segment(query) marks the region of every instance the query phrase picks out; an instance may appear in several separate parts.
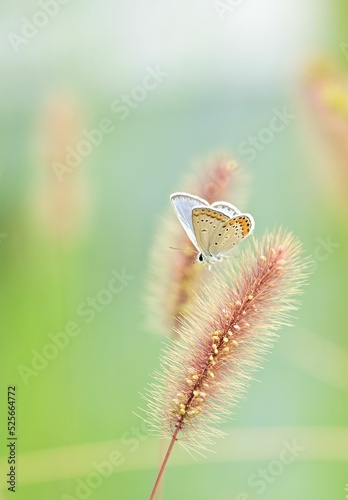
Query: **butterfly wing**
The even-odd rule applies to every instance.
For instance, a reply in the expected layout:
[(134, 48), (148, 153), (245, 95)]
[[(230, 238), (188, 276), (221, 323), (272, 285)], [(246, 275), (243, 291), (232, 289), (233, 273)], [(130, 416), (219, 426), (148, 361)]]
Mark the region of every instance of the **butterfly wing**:
[(199, 197), (185, 193), (178, 192), (171, 195), (170, 198), (175, 212), (179, 220), (188, 236), (195, 247), (200, 250), (196, 237), (192, 221), (192, 211), (197, 207), (209, 207), (209, 204), (203, 199)]
[(222, 212), (230, 218), (240, 214), (241, 213), (236, 207), (231, 204), (227, 202), (222, 201), (219, 201), (212, 203), (211, 207), (218, 211)]
[(224, 254), (229, 252), (232, 248), (249, 235), (254, 230), (254, 221), (251, 215), (247, 214), (241, 214), (231, 218), (227, 222), (218, 225), (210, 240), (208, 249), (209, 253), (220, 253)]
[[(230, 218), (225, 214), (214, 209), (209, 206), (202, 206), (196, 207), (192, 210), (192, 223), (195, 236), (199, 250), (204, 253), (202, 254), (217, 253), (214, 236), (216, 232), (221, 233), (220, 228), (229, 222)], [(214, 249), (211, 250), (212, 240), (214, 240)]]

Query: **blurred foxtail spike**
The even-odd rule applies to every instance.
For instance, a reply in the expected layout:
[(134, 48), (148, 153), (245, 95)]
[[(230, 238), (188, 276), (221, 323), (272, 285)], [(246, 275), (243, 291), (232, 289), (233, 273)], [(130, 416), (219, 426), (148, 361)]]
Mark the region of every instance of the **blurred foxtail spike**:
[[(158, 233), (153, 244), (148, 276), (148, 293), (146, 298), (149, 329), (173, 336), (173, 328), (178, 326), (181, 316), (185, 311), (198, 285), (200, 278), (204, 276), (208, 279), (208, 267), (193, 265), (192, 256), (197, 254), (197, 250), (186, 235), (176, 218), (170, 206), (158, 223)], [(243, 170), (228, 155), (216, 155), (203, 162), (197, 162), (196, 166), (179, 187), (179, 191), (189, 192), (205, 199), (210, 203), (223, 199), (231, 201), (241, 208), (247, 178)], [(185, 248), (186, 250), (173, 254), (172, 248)]]

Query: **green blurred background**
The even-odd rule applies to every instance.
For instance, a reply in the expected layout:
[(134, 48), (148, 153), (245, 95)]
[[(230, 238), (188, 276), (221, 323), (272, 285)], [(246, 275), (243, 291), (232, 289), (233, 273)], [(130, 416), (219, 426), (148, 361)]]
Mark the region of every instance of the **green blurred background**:
[[(1, 305), (0, 498), (12, 498), (7, 489), (7, 386), (17, 385), (17, 498), (21, 500), (148, 499), (158, 466), (159, 443), (132, 412), (144, 404), (139, 394), (157, 365), (163, 339), (144, 327), (143, 299), (148, 259), (159, 214), (168, 207), (170, 193), (180, 188), (180, 182), (193, 160), (226, 149), (250, 174), (250, 193), (243, 208), (254, 215), (257, 235), (280, 224), (297, 234), (316, 263), (294, 329), (282, 329), (280, 339), (245, 399), (225, 427), (229, 438), (218, 443), (213, 454), (197, 461), (178, 449), (174, 451), (166, 474), (163, 499), (237, 500), (343, 499), (348, 497), (348, 414), (347, 265), (348, 105), (346, 78), (348, 55), (347, 3), (343, 2), (286, 0), (277, 3), (266, 0), (221, 1), (121, 2), (87, 0), (35, 2), (20, 0), (1, 4), (1, 104), (0, 281)], [(242, 143), (259, 134), (285, 106), (292, 119), (254, 154), (246, 154)], [(302, 448), (290, 465), (278, 462), (285, 445), (294, 441)], [(75, 166), (66, 168), (68, 148), (83, 150)], [(106, 132), (94, 132), (95, 146), (80, 146), (87, 133), (101, 126)], [(122, 113), (117, 107), (125, 94), (137, 96)], [(144, 78), (156, 70), (151, 89), (144, 89)], [(116, 275), (116, 293), (105, 292)], [(260, 480), (263, 468), (268, 471), (267, 479)], [(60, 347), (50, 348), (53, 336)]]

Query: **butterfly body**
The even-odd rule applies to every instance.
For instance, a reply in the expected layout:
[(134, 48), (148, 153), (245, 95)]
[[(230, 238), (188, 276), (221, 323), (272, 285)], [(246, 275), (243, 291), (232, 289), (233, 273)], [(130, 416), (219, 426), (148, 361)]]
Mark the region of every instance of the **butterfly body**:
[(198, 251), (196, 261), (203, 263), (207, 262), (209, 266), (222, 261), (225, 256), (243, 239), (251, 233), (254, 227), (254, 221), (251, 215), (247, 214), (243, 214), (235, 207), (227, 202), (219, 201), (210, 205), (206, 200), (187, 193), (175, 193), (171, 195), (171, 201), (175, 212), (178, 218), (191, 241)]

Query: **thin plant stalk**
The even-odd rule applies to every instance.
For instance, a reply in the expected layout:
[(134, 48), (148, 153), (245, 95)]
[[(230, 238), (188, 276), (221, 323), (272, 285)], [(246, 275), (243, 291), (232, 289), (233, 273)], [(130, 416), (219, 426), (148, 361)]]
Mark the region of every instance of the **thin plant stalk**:
[(172, 451), (175, 443), (177, 439), (177, 436), (180, 430), (180, 426), (178, 425), (174, 433), (167, 451), (165, 455), (161, 466), (154, 485), (150, 498), (150, 500), (154, 500), (157, 491), (159, 486), (168, 461)]

